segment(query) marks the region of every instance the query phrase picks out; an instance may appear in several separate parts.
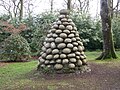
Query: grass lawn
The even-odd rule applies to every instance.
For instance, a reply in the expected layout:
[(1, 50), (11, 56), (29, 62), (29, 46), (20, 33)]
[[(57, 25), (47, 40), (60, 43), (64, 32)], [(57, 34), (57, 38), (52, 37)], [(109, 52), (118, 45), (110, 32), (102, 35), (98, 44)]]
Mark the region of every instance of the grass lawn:
[[(0, 90), (120, 90), (120, 76), (119, 78), (120, 72), (120, 62), (119, 58), (116, 60), (96, 61), (95, 59), (98, 55), (99, 57), (100, 52), (86, 52), (87, 58), (89, 63), (92, 70), (91, 72), (77, 75), (60, 75), (56, 76), (53, 75), (44, 77), (38, 75), (40, 74), (36, 72), (37, 63), (39, 62), (35, 61), (35, 60), (30, 62), (6, 63), (0, 63), (5, 65), (0, 65)], [(117, 53), (120, 58), (120, 53), (118, 50)]]

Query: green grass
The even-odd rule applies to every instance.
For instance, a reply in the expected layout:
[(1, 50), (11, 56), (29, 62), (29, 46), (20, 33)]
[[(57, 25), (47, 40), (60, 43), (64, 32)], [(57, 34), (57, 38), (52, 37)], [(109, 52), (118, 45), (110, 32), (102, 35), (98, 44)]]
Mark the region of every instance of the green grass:
[[(36, 80), (34, 79), (36, 75), (33, 75), (32, 74), (34, 74), (30, 72), (34, 71), (37, 67), (37, 63), (39, 62), (35, 61), (30, 61), (32, 62), (22, 62), (10, 63), (5, 66), (0, 67), (0, 90), (38, 90), (39, 87), (39, 90), (57, 90), (59, 86), (63, 87), (67, 86), (65, 87), (71, 87), (71, 85), (65, 80), (59, 81), (59, 84), (58, 81), (52, 80), (45, 80), (44, 78), (40, 78)], [(95, 60), (95, 58), (99, 56), (101, 52), (85, 52), (85, 53), (87, 56), (87, 60), (91, 62), (94, 62), (99, 64), (100, 62), (100, 64), (112, 62), (120, 62), (120, 60), (119, 59), (115, 60), (109, 60), (105, 61), (99, 60)], [(120, 56), (120, 51), (117, 51), (117, 54), (119, 58)], [(32, 76), (34, 77), (29, 77), (31, 76), (27, 74), (31, 74)], [(26, 88), (28, 89), (25, 89)]]
[(25, 74), (29, 72), (35, 68), (36, 68), (37, 62), (35, 61), (30, 61), (32, 62), (28, 62), (22, 63), (23, 62), (19, 63), (21, 62), (17, 63), (10, 63), (7, 65), (3, 67), (0, 67), (0, 87), (4, 86), (5, 85), (9, 85), (9, 83), (13, 83), (14, 79), (17, 78), (18, 78)]

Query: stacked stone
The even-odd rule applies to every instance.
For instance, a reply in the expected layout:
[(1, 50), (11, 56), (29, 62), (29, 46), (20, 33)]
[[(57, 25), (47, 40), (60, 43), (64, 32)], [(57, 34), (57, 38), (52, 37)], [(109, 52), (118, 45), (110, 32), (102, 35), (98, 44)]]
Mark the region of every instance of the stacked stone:
[(82, 43), (80, 38), (79, 37), (79, 33), (76, 28), (74, 23), (73, 23), (72, 19), (69, 18), (69, 12), (66, 10), (61, 10), (60, 12), (59, 19), (55, 22), (53, 24), (47, 35), (43, 44), (41, 55), (39, 59), (40, 65), (39, 63), (39, 68), (51, 68), (55, 70), (55, 71), (62, 70), (66, 69), (66, 68), (70, 70), (78, 70), (81, 66), (86, 65), (86, 61), (85, 59), (86, 57), (83, 51), (84, 49), (83, 43)]

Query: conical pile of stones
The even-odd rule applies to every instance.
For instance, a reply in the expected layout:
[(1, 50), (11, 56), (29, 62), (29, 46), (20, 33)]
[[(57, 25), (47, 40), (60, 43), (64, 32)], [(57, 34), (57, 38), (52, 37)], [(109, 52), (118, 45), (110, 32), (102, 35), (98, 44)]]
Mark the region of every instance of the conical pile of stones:
[(46, 68), (51, 69), (57, 71), (62, 71), (67, 70), (65, 71), (76, 70), (80, 70), (81, 67), (87, 65), (85, 58), (87, 58), (86, 57), (83, 51), (84, 49), (83, 42), (82, 44), (81, 40), (79, 36), (79, 33), (76, 28), (74, 23), (73, 22), (69, 17), (69, 12), (66, 10), (61, 10), (60, 12), (59, 19), (55, 22), (53, 24), (47, 35), (43, 44), (41, 55), (39, 59), (39, 62), (38, 69), (42, 69)]

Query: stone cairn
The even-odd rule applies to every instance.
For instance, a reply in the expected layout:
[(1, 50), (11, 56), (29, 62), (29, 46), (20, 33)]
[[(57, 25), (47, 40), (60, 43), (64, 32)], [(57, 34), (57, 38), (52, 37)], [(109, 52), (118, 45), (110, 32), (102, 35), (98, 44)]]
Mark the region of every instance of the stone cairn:
[(81, 40), (79, 36), (79, 33), (76, 28), (74, 23), (73, 23), (72, 19), (69, 18), (69, 12), (66, 10), (64, 9), (60, 11), (59, 19), (55, 22), (53, 24), (51, 28), (48, 32), (47, 36), (43, 44), (41, 55), (39, 59), (38, 71), (40, 69), (49, 68), (47, 69), (53, 70), (57, 72), (62, 72), (60, 71), (66, 72), (79, 70), (80, 71), (82, 66), (87, 66), (86, 60), (86, 57), (83, 51), (84, 49), (83, 42), (82, 44)]

